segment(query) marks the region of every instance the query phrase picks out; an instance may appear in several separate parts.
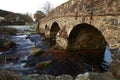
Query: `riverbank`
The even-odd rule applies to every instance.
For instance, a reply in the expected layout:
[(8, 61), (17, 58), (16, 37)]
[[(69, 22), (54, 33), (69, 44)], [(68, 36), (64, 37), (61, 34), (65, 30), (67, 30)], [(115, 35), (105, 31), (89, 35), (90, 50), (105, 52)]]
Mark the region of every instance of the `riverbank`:
[(12, 35), (16, 35), (18, 31), (17, 30), (17, 29), (10, 27), (12, 28), (4, 26), (0, 26), (0, 36), (5, 35), (3, 36)]
[(87, 72), (83, 74), (80, 74), (75, 77), (73, 77), (69, 75), (64, 74), (62, 75), (56, 76), (45, 74), (39, 75), (41, 74), (35, 74), (21, 75), (13, 71), (0, 71), (0, 80), (119, 80), (117, 79), (113, 76), (111, 72), (99, 73), (89, 73)]
[(16, 30), (18, 29), (12, 28), (11, 28), (0, 26), (0, 51), (6, 51), (15, 46), (16, 45), (15, 42), (14, 42), (10, 40), (9, 39), (10, 36), (12, 35), (16, 35), (18, 31)]

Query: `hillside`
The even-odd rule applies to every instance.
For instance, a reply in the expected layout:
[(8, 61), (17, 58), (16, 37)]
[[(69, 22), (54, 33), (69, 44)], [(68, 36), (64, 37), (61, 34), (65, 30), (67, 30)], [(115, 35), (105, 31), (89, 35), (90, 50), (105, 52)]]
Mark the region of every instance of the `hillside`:
[(0, 9), (0, 16), (4, 17), (10, 13), (11, 13), (11, 12), (3, 10)]
[(25, 13), (27, 14), (16, 13), (3, 10), (0, 9), (0, 17), (5, 17), (3, 18), (5, 19), (0, 21), (0, 25), (19, 25), (32, 24), (33, 20), (32, 19), (29, 15), (30, 14)]

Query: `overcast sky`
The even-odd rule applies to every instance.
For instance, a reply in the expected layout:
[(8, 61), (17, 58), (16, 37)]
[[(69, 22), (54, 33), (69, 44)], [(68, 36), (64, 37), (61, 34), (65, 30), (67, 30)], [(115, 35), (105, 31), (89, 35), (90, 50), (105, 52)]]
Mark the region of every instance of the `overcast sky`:
[(50, 2), (53, 6), (54, 7), (55, 7), (69, 0), (0, 0), (0, 9), (6, 10), (18, 13), (29, 13), (34, 14), (37, 10), (41, 10), (43, 6), (45, 3), (46, 2)]

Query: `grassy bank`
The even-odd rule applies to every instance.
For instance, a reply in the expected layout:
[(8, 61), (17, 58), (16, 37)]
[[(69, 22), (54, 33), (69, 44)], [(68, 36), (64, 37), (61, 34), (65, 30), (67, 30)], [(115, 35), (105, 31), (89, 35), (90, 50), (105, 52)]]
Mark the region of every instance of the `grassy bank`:
[(17, 31), (18, 33), (17, 29), (13, 28), (6, 27), (0, 26), (0, 35), (16, 35)]

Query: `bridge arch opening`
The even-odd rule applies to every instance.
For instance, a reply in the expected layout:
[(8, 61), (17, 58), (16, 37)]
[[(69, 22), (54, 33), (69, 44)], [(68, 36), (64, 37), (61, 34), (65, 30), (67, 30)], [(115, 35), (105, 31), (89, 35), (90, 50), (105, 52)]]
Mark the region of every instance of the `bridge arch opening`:
[(93, 49), (96, 48), (94, 49), (99, 48), (103, 48), (104, 49), (107, 43), (106, 42), (105, 38), (104, 37), (98, 29), (91, 25), (84, 23), (83, 24), (79, 24), (74, 27), (70, 33), (69, 37), (68, 38), (68, 49), (73, 50), (77, 50), (89, 48)]
[(47, 29), (48, 25), (47, 27), (47, 23), (45, 26), (45, 29)]
[(55, 39), (58, 32), (59, 32), (60, 28), (57, 22), (54, 22), (51, 27), (50, 32), (50, 37), (51, 39)]
[[(91, 65), (95, 67), (97, 66), (98, 67), (99, 65), (99, 69), (101, 69), (106, 70), (103, 68), (101, 68), (101, 63), (104, 62), (105, 62), (104, 59), (105, 52), (107, 43), (104, 37), (100, 31), (98, 29), (91, 25), (84, 23), (76, 25), (73, 29), (72, 29), (68, 38), (68, 45), (67, 50), (71, 52), (75, 52), (80, 55), (77, 56), (80, 57), (78, 56), (83, 57), (84, 57), (86, 62)], [(105, 64), (104, 66), (106, 66)]]

